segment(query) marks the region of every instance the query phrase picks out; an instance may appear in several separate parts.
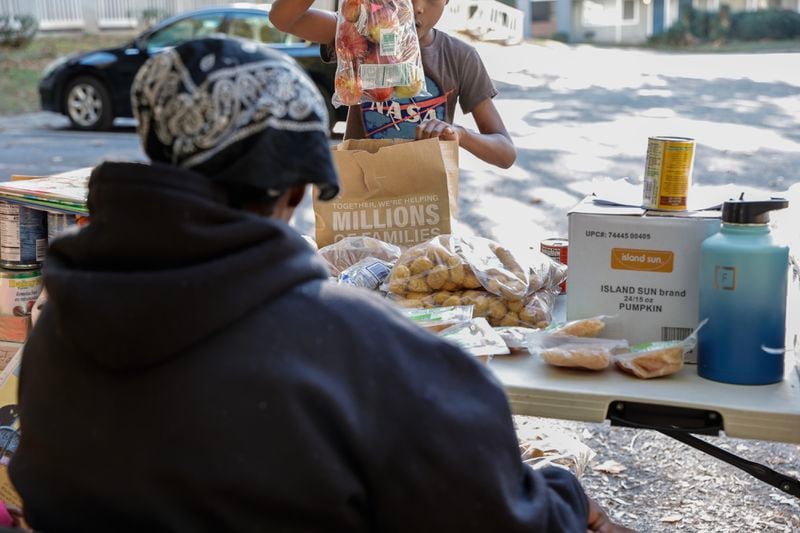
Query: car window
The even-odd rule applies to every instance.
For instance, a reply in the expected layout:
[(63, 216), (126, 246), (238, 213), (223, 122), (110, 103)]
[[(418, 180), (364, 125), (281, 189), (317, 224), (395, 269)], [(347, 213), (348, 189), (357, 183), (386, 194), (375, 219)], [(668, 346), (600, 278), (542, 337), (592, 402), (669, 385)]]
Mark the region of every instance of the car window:
[(230, 36), (253, 40), (269, 44), (297, 43), (302, 41), (292, 36), (284, 33), (276, 29), (269, 20), (267, 13), (262, 14), (246, 13), (235, 13), (229, 15), (229, 21), (227, 27), (227, 32)]
[(147, 40), (147, 45), (148, 51), (156, 51), (163, 48), (175, 46), (180, 43), (188, 40), (210, 36), (220, 31), (220, 27), (224, 18), (224, 14), (208, 14), (200, 16), (188, 17), (177, 21), (172, 24), (153, 33)]

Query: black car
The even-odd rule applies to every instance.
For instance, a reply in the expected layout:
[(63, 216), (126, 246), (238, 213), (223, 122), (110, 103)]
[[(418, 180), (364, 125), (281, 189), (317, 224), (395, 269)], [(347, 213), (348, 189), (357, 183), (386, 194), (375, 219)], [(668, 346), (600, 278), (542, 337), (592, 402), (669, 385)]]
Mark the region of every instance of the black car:
[(335, 66), (322, 62), (318, 45), (309, 43), (279, 31), (268, 21), (269, 5), (238, 5), (203, 9), (185, 13), (166, 19), (143, 33), (131, 42), (118, 48), (99, 50), (61, 58), (46, 68), (39, 83), (39, 90), (42, 109), (65, 114), (75, 128), (83, 130), (108, 130), (116, 117), (132, 117), (130, 90), (136, 72), (151, 55), (188, 40), (219, 34), (254, 40), (270, 45), (294, 58), (312, 78), (328, 103), (331, 125), (346, 118), (346, 108), (333, 109), (330, 102), (334, 84)]

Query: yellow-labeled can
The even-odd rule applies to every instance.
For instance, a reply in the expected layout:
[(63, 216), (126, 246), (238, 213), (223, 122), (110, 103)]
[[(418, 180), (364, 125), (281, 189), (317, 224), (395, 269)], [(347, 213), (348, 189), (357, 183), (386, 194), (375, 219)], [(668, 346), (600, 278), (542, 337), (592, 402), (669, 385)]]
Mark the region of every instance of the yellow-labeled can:
[(657, 136), (659, 137), (649, 137), (644, 180), (643, 205), (646, 209), (677, 211), (687, 210), (688, 193), (691, 186), (695, 148), (695, 140), (690, 138)]

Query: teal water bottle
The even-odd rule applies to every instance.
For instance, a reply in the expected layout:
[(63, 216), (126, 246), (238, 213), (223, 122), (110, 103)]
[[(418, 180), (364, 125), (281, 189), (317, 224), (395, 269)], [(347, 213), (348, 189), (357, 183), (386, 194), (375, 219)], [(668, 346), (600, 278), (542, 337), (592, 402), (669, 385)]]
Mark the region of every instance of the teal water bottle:
[(788, 274), (788, 246), (777, 243), (769, 229), (769, 211), (788, 207), (788, 201), (781, 199), (750, 201), (741, 199), (726, 201), (723, 206), (721, 231), (703, 241), (701, 248), (701, 268), (699, 284), (699, 320), (708, 319), (708, 323), (698, 332), (698, 374), (705, 378), (726, 383), (756, 385), (774, 383), (782, 380), (784, 369), (786, 297)]

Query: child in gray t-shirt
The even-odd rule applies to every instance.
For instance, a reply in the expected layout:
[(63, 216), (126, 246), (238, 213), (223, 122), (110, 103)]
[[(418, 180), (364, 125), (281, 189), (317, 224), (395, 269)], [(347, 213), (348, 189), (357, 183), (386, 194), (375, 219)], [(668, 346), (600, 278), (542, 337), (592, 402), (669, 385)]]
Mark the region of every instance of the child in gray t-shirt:
[[(379, 103), (370, 102), (349, 108), (345, 138), (400, 138), (423, 139), (437, 137), (443, 140), (452, 140), (482, 160), (503, 168), (512, 166), (517, 156), (512, 141), (492, 100), (497, 92), (477, 52), (474, 47), (433, 28), (441, 17), (448, 0), (413, 0), (414, 13), (429, 96), (395, 100)], [(272, 5), (270, 18), (277, 28), (310, 41), (322, 43), (324, 58), (332, 60), (336, 30), (336, 13), (309, 8), (314, 0), (276, 0)], [(472, 114), (479, 131), (475, 132), (454, 124), (453, 119), (457, 101), (465, 114)]]

